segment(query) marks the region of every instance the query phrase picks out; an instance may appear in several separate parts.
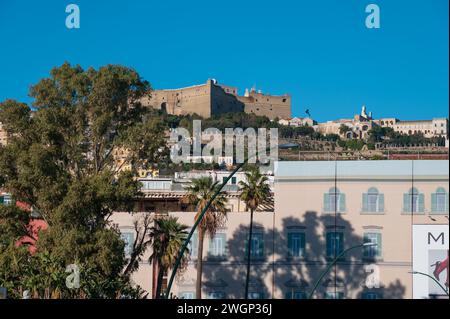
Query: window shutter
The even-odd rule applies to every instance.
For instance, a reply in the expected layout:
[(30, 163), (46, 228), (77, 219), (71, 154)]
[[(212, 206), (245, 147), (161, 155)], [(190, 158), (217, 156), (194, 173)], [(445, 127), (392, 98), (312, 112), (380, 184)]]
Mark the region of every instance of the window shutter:
[(342, 193), (338, 196), (340, 197), (339, 206), (339, 212), (344, 212), (346, 208), (345, 194)]
[(327, 233), (326, 236), (326, 253), (329, 258), (333, 253), (332, 251), (332, 247), (331, 242), (332, 244), (332, 237), (331, 239), (332, 234), (331, 233)]
[(379, 194), (378, 199), (378, 212), (384, 212), (384, 194)]
[(325, 212), (329, 212), (330, 210), (330, 197), (328, 193), (324, 194), (324, 201), (323, 205), (324, 209)]
[(190, 252), (191, 256), (196, 257), (197, 255), (198, 241), (198, 237), (197, 232), (194, 232), (191, 238), (190, 245)]
[(343, 252), (344, 248), (344, 233), (339, 233), (339, 243), (338, 252), (336, 253), (341, 254), (339, 253)]
[(436, 193), (432, 193), (431, 196), (431, 210), (432, 212), (436, 212), (437, 210), (437, 195)]
[(208, 253), (211, 255), (214, 255), (215, 245), (215, 243), (214, 238), (210, 238), (209, 243)]
[(382, 248), (382, 237), (381, 233), (377, 233), (377, 246), (375, 247), (377, 252), (377, 257), (380, 257), (381, 256)]
[(305, 256), (306, 250), (305, 252), (306, 248), (306, 237), (305, 233), (301, 233), (301, 237), (300, 235), (301, 241), (301, 255), (302, 257)]
[(363, 212), (368, 212), (368, 195), (367, 193), (363, 193), (363, 203), (362, 208)]
[(410, 203), (411, 205), (410, 201), (410, 197), (408, 193), (405, 193), (403, 196), (403, 212), (407, 212), (409, 213), (411, 212)]
[(419, 202), (418, 209), (419, 207), (419, 212), (424, 212), (424, 194), (422, 193), (420, 194), (419, 195)]
[(258, 247), (258, 256), (264, 256), (264, 240), (262, 234), (259, 238), (258, 243), (259, 244)]
[(446, 203), (445, 212), (449, 212), (449, 195), (450, 194), (446, 193)]
[(288, 233), (288, 256), (292, 256), (293, 254), (293, 249), (292, 245), (293, 237), (292, 239), (293, 234), (292, 233)]
[[(370, 247), (364, 246), (363, 249), (363, 255), (364, 257), (368, 257), (369, 255), (369, 250), (368, 248)], [(370, 242), (370, 241), (367, 234), (365, 233), (363, 236), (363, 243), (367, 243)]]

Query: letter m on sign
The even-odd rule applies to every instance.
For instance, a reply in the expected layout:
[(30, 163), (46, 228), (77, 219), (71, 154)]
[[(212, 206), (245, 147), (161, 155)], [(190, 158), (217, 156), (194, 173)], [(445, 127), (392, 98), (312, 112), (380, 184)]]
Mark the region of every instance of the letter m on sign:
[(438, 235), (440, 236), (434, 237), (434, 235), (430, 232), (428, 232), (428, 245), (432, 244), (431, 243), (431, 239), (435, 240), (433, 241), (438, 243), (439, 239), (441, 239), (441, 244), (444, 245), (444, 233), (442, 232)]

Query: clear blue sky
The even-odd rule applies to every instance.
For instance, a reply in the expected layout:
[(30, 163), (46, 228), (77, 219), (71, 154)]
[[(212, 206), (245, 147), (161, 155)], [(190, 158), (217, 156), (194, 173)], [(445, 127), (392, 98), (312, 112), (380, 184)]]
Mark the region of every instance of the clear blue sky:
[[(70, 0), (46, 1), (0, 0), (0, 101), (9, 98), (31, 102), (27, 95), (29, 86), (46, 76), (53, 66), (61, 65), (65, 61), (85, 67), (115, 63), (133, 67), (156, 88), (173, 88), (202, 83), (208, 78), (216, 78), (219, 82), (239, 87), (241, 94), (254, 84), (264, 92), (275, 94), (290, 93), (293, 99), (293, 115), (303, 116), (306, 108), (310, 109), (313, 117), (319, 121), (352, 116), (365, 104), (375, 117), (394, 116), (403, 119), (426, 119), (434, 117), (448, 117), (449, 86), (448, 0), (361, 0), (267, 1), (263, 0), (191, 1), (114, 1)], [(81, 12), (81, 28), (70, 30), (65, 27), (65, 6), (71, 3), (79, 4)], [(365, 24), (365, 6), (371, 3), (379, 5), (381, 12), (381, 29), (366, 29)]]

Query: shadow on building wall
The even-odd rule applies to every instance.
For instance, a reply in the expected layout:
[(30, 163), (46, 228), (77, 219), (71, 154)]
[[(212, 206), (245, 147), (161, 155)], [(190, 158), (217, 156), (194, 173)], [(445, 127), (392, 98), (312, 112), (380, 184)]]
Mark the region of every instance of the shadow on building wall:
[[(330, 242), (327, 255), (327, 233), (334, 232), (343, 232), (343, 249), (363, 243), (364, 239), (355, 233), (351, 224), (337, 215), (320, 215), (315, 212), (306, 212), (302, 219), (291, 217), (282, 219), (280, 225), (270, 229), (265, 228), (260, 224), (254, 223), (254, 234), (264, 238), (264, 254), (251, 258), (251, 273), (249, 289), (250, 295), (255, 298), (278, 298), (301, 299), (308, 296), (319, 277), (333, 259), (336, 252), (334, 248), (330, 249)], [(320, 283), (314, 296), (316, 298), (378, 298), (395, 299), (404, 298), (406, 289), (399, 279), (387, 284), (383, 281), (383, 266), (378, 265), (376, 259), (364, 258), (362, 247), (349, 251), (329, 272)], [(227, 255), (221, 260), (209, 260), (204, 267), (204, 285), (205, 291), (223, 290), (226, 298), (244, 298), (246, 271), (246, 244), (248, 236), (248, 226), (240, 225), (227, 241)], [(293, 233), (304, 233), (306, 246), (301, 256), (291, 256), (288, 246), (289, 235)], [(372, 268), (366, 269), (369, 264), (379, 266), (381, 282), (377, 286), (376, 275)]]

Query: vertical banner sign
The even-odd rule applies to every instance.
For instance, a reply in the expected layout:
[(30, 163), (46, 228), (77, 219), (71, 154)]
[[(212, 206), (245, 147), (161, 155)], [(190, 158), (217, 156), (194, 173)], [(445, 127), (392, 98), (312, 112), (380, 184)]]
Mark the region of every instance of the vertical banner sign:
[(413, 299), (420, 299), (448, 298), (442, 287), (448, 290), (449, 280), (449, 224), (443, 225), (413, 225), (413, 270), (419, 272), (429, 275), (440, 283), (442, 288), (432, 279), (424, 275), (418, 274), (413, 275)]

